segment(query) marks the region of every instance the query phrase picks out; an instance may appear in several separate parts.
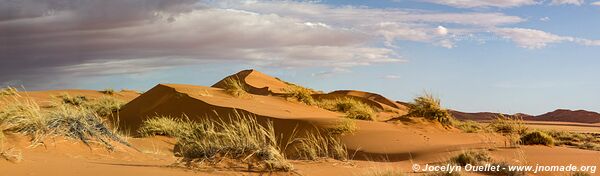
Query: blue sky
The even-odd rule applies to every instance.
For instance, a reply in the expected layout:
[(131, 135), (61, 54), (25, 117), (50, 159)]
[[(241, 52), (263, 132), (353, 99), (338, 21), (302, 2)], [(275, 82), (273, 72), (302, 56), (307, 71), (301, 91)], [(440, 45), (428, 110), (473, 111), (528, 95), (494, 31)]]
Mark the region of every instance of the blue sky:
[(539, 114), (559, 108), (600, 111), (600, 83), (597, 78), (600, 74), (600, 19), (600, 3), (587, 0), (515, 0), (507, 1), (437, 0), (415, 1), (411, 0), (377, 1), (191, 1), (167, 3), (156, 1), (106, 1), (69, 3), (58, 6), (53, 0), (30, 2), (31, 7), (0, 3), (0, 27), (7, 30), (0, 32), (1, 54), (0, 85), (22, 85), (31, 90), (75, 88), (90, 89), (117, 88), (146, 90), (159, 83), (183, 83), (209, 86), (226, 76), (243, 69), (254, 68), (271, 75), (312, 88), (328, 91), (343, 89), (356, 89), (379, 93), (396, 100), (409, 101), (416, 96), (428, 92), (440, 97), (445, 107), (470, 112), (484, 111)]

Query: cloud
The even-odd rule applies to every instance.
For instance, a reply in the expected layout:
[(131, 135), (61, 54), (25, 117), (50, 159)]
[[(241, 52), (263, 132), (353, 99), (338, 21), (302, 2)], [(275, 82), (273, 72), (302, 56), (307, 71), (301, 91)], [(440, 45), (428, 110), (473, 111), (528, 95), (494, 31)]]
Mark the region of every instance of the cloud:
[(596, 1), (596, 2), (591, 3), (591, 5), (600, 6), (600, 1)]
[(588, 46), (600, 46), (600, 40), (596, 40), (584, 39), (575, 37), (567, 36), (562, 36), (535, 29), (517, 28), (502, 28), (493, 30), (494, 33), (503, 37), (511, 40), (516, 43), (520, 47), (530, 49), (538, 49), (546, 47), (549, 44), (556, 43), (569, 42), (573, 42), (577, 44)]
[(426, 0), (426, 2), (434, 3), (439, 4), (455, 7), (462, 8), (474, 8), (491, 7), (506, 8), (523, 6), (528, 5), (534, 5), (540, 3), (540, 1), (534, 0)]
[(550, 17), (543, 17), (538, 20), (546, 22), (551, 20)]
[(553, 5), (562, 5), (566, 4), (571, 5), (576, 5), (578, 6), (584, 4), (584, 0), (552, 0), (550, 4)]
[(444, 36), (448, 34), (448, 29), (442, 26), (438, 26), (436, 29), (436, 33), (439, 35)]
[(385, 79), (398, 79), (402, 78), (398, 75), (396, 75), (390, 74), (392, 75), (386, 75), (382, 77)]

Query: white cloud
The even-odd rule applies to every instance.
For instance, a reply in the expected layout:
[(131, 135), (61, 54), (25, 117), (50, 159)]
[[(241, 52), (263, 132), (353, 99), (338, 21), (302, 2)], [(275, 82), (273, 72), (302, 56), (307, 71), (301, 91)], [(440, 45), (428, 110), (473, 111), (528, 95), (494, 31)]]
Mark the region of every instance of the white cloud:
[(448, 29), (442, 26), (438, 26), (436, 29), (436, 33), (439, 35), (444, 36), (448, 34)]
[(532, 5), (540, 3), (540, 1), (536, 0), (425, 0), (425, 1), (433, 3), (451, 6), (461, 8), (470, 8), (491, 7), (506, 8), (523, 6), (528, 5)]
[(543, 17), (538, 20), (546, 22), (551, 20), (550, 17)]
[(600, 6), (600, 1), (596, 1), (596, 2), (591, 3), (591, 5)]
[(552, 0), (550, 4), (553, 5), (563, 5), (565, 4), (576, 5), (578, 6), (584, 4), (584, 0)]
[(574, 39), (570, 37), (565, 37), (553, 34), (538, 30), (533, 29), (517, 28), (503, 28), (494, 30), (495, 33), (501, 36), (511, 40), (521, 47), (531, 49), (536, 49), (543, 48), (552, 43), (559, 43), (565, 41), (571, 41)]
[(385, 79), (397, 79), (402, 78), (398, 75), (390, 74), (391, 75), (386, 75), (382, 77)]

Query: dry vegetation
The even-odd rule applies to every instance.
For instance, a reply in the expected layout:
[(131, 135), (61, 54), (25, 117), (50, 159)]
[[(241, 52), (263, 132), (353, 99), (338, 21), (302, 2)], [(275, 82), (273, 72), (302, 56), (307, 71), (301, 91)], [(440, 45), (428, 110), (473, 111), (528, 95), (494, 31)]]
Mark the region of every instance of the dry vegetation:
[(414, 99), (414, 102), (409, 104), (409, 113), (405, 116), (412, 117), (422, 117), (427, 119), (436, 121), (440, 122), (443, 126), (448, 126), (452, 125), (453, 118), (449, 112), (445, 109), (441, 107), (441, 104), (439, 99), (430, 94), (425, 94)]
[(0, 89), (0, 96), (5, 95), (16, 95), (18, 92), (16, 88), (12, 87), (7, 87)]
[(294, 100), (308, 105), (312, 105), (316, 104), (316, 103), (312, 96), (313, 91), (309, 89), (303, 87), (297, 86), (290, 86), (289, 88), (285, 90), (286, 94), (287, 95), (285, 95), (288, 100)]
[(113, 89), (111, 88), (108, 88), (104, 89), (99, 91), (99, 92), (107, 95), (113, 95), (117, 92)]
[(42, 108), (34, 101), (27, 97), (12, 97), (12, 99), (3, 101), (10, 101), (11, 103), (4, 106), (0, 114), (0, 126), (2, 126), (3, 132), (21, 133), (31, 137), (32, 146), (43, 144), (46, 138), (56, 136), (63, 136), (79, 140), (88, 146), (92, 143), (99, 143), (112, 150), (114, 146), (109, 142), (114, 141), (129, 145), (115, 133), (116, 130), (108, 128), (102, 116), (98, 115), (97, 111), (105, 111), (107, 109), (112, 109), (115, 107), (104, 107), (105, 103), (87, 105), (87, 99), (80, 97), (75, 98), (68, 96), (64, 96), (55, 105), (50, 108)]
[(238, 78), (229, 77), (224, 80), (224, 88), (227, 93), (236, 97), (241, 97), (247, 95), (248, 89), (246, 85)]
[[(227, 161), (245, 165), (250, 169), (257, 168), (263, 171), (291, 171), (292, 165), (286, 160), (289, 158), (315, 160), (320, 158), (327, 157), (343, 160), (349, 158), (346, 149), (337, 135), (322, 133), (317, 130), (313, 131), (309, 130), (301, 134), (292, 134), (285, 144), (280, 143), (281, 139), (277, 139), (272, 122), (268, 122), (262, 125), (257, 122), (255, 117), (236, 114), (227, 120), (213, 121), (207, 118), (191, 122), (187, 117), (179, 118), (166, 117), (162, 116), (151, 118), (145, 121), (139, 131), (142, 136), (165, 135), (177, 138), (176, 155), (182, 157), (181, 163), (189, 167), (208, 166), (215, 167), (223, 164), (222, 162)], [(286, 155), (286, 151), (293, 151)]]
[(337, 98), (335, 99), (324, 99), (317, 101), (316, 105), (320, 107), (331, 111), (344, 112), (347, 118), (353, 119), (364, 120), (372, 120), (375, 116), (375, 112), (380, 110), (353, 98)]

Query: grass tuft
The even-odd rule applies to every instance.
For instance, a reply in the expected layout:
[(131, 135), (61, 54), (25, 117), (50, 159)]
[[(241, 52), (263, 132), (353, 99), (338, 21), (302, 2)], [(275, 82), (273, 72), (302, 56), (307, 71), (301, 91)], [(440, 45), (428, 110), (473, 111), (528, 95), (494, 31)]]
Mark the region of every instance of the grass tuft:
[(317, 160), (321, 158), (333, 158), (339, 160), (348, 160), (348, 155), (346, 147), (342, 142), (339, 136), (327, 134), (316, 129), (312, 132), (307, 132), (300, 138), (294, 139), (295, 144), (294, 142), (293, 146), (296, 153), (298, 159), (311, 160)]
[(414, 117), (423, 117), (430, 120), (434, 120), (440, 122), (443, 126), (448, 126), (452, 125), (453, 116), (445, 109), (441, 107), (441, 104), (439, 99), (430, 94), (425, 94), (414, 99), (414, 102), (409, 104), (409, 112), (407, 116)]
[(291, 87), (285, 90), (286, 94), (286, 98), (289, 100), (291, 99), (296, 101), (301, 102), (308, 105), (314, 105), (315, 103), (315, 101), (311, 95), (312, 95), (313, 91), (309, 89), (303, 87), (297, 86), (289, 86)]
[(521, 136), (520, 140), (522, 144), (527, 145), (540, 145), (553, 146), (554, 144), (554, 139), (549, 135), (541, 131), (539, 131), (535, 130), (537, 131), (532, 131), (525, 134)]
[(488, 127), (490, 129), (494, 132), (496, 132), (504, 134), (520, 134), (518, 135), (524, 134), (527, 130), (528, 129), (524, 124), (524, 122), (520, 119), (514, 119), (506, 117), (505, 116), (500, 114), (500, 115), (489, 124)]
[(492, 160), (488, 153), (479, 151), (480, 152), (470, 151), (466, 151), (454, 157), (450, 158), (450, 161), (455, 164), (462, 166), (464, 166), (468, 164), (475, 165), (481, 165), (484, 163), (490, 162)]
[(366, 120), (372, 120), (375, 116), (375, 112), (379, 110), (375, 108), (358, 100), (351, 98), (338, 98), (336, 99), (323, 99), (317, 102), (317, 106), (332, 111), (342, 112), (346, 113), (346, 117), (351, 119)]
[(453, 122), (453, 126), (467, 133), (476, 133), (481, 131), (485, 129), (484, 128), (480, 123), (470, 120), (464, 121), (460, 121), (456, 120)]
[(339, 121), (339, 123), (334, 126), (330, 128), (327, 128), (326, 131), (329, 135), (342, 135), (353, 134), (358, 128), (355, 122), (351, 119), (343, 119)]
[(174, 137), (183, 136), (186, 132), (190, 132), (194, 127), (195, 123), (191, 123), (184, 121), (180, 118), (175, 118), (167, 116), (158, 116), (160, 117), (155, 117), (145, 120), (142, 125), (138, 131), (139, 134), (143, 136), (148, 136), (161, 135)]
[(16, 95), (18, 94), (18, 90), (16, 88), (12, 87), (8, 86), (10, 87), (7, 87), (0, 89), (0, 95)]
[(85, 96), (80, 96), (82, 95), (76, 96), (74, 96), (74, 97), (67, 94), (63, 94), (56, 97), (62, 102), (60, 103), (76, 106), (81, 106), (86, 103), (88, 102), (88, 98)]
[(103, 94), (109, 95), (113, 95), (117, 92), (113, 89), (111, 88), (108, 88), (98, 91)]
[(236, 97), (247, 95), (248, 89), (246, 85), (237, 78), (230, 77), (224, 80), (224, 88), (227, 93)]

